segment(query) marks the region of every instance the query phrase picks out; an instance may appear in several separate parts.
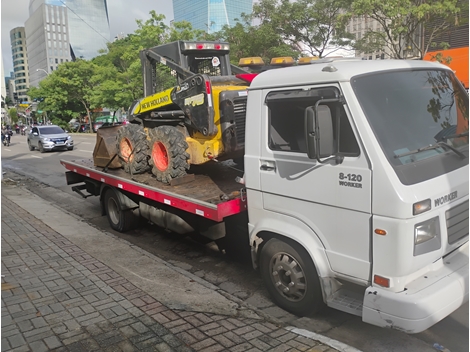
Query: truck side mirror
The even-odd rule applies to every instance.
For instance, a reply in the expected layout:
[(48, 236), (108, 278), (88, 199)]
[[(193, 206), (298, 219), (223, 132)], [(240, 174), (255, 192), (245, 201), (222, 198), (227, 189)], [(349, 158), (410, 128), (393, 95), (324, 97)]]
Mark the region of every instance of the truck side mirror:
[(325, 158), (334, 154), (334, 139), (332, 118), (330, 108), (326, 105), (318, 105), (315, 107), (311, 106), (306, 108), (305, 113), (305, 124), (307, 148), (307, 154), (310, 159), (316, 159), (320, 162), (320, 158)]

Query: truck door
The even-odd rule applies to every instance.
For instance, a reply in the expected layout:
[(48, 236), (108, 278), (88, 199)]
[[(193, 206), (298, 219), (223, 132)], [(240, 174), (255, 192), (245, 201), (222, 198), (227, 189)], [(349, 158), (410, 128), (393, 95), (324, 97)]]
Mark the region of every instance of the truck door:
[(330, 85), (284, 90), (267, 91), (261, 129), (266, 132), (261, 137), (260, 178), (264, 209), (286, 215), (303, 222), (312, 230), (311, 235), (318, 236), (324, 245), (332, 270), (339, 273), (364, 280), (369, 280), (371, 264), (370, 246), (371, 194), (371, 168), (351, 123), (352, 119), (346, 105), (338, 102), (321, 104), (322, 110), (330, 110), (334, 130), (340, 128), (339, 153), (345, 157), (341, 164), (322, 164), (315, 160), (309, 159), (306, 152), (306, 145), (304, 116), (306, 107), (315, 105), (319, 100), (330, 99), (340, 96), (339, 86)]

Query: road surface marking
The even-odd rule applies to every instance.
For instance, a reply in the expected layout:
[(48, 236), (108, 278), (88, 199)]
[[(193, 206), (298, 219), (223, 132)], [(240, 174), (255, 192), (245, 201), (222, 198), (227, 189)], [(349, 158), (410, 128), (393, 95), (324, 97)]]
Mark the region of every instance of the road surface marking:
[(41, 158), (42, 160), (42, 157), (33, 155), (31, 155), (31, 157), (36, 158)]

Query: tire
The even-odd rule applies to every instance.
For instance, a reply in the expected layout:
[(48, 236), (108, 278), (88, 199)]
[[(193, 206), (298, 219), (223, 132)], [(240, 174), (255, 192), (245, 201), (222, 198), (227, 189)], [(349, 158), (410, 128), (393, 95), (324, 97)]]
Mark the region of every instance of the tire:
[(263, 280), (268, 291), (277, 305), (286, 310), (298, 316), (306, 316), (317, 312), (324, 307), (320, 283), (318, 275), (314, 265), (308, 254), (301, 246), (292, 241), (286, 242), (275, 238), (268, 241), (262, 249), (260, 260), (260, 272)]
[(32, 146), (29, 140), (28, 142), (28, 146), (30, 151), (34, 151), (35, 149), (36, 148)]
[(73, 145), (72, 147), (68, 147), (67, 149), (68, 151), (72, 151), (74, 149)]
[(172, 179), (186, 175), (189, 165), (188, 161), (190, 156), (186, 151), (188, 149), (188, 145), (183, 134), (176, 128), (172, 126), (160, 126), (160, 127), (149, 130), (149, 148), (150, 156), (149, 163), (152, 168), (152, 173), (156, 176), (157, 180), (166, 183), (170, 183)]
[(125, 232), (131, 229), (136, 228), (139, 222), (140, 217), (135, 214), (134, 210), (122, 210), (120, 201), (117, 192), (113, 189), (109, 189), (105, 191), (104, 200), (104, 205), (109, 224), (110, 224), (111, 228), (119, 232)]
[(148, 146), (146, 134), (142, 126), (135, 124), (129, 124), (118, 129), (117, 138), (117, 153), (123, 167), (126, 172), (132, 174), (138, 174), (143, 173), (149, 170), (148, 159)]
[(41, 153), (45, 153), (45, 149), (43, 147), (42, 143), (38, 143), (38, 148)]

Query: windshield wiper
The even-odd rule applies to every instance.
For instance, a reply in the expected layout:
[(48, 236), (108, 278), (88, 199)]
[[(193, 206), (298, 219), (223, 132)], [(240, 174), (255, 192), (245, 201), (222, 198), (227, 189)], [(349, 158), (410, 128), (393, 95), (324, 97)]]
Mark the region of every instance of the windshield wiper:
[(429, 150), (436, 149), (440, 147), (444, 149), (452, 150), (454, 152), (461, 158), (465, 158), (465, 155), (455, 148), (442, 141), (440, 141), (440, 142), (420, 148), (401, 154), (393, 156), (395, 157), (393, 158), (398, 158), (418, 153), (424, 151)]
[(441, 141), (447, 141), (448, 139), (457, 138), (465, 136), (468, 136), (469, 135), (469, 131), (468, 131), (461, 133), (447, 136), (443, 136), (441, 139)]

